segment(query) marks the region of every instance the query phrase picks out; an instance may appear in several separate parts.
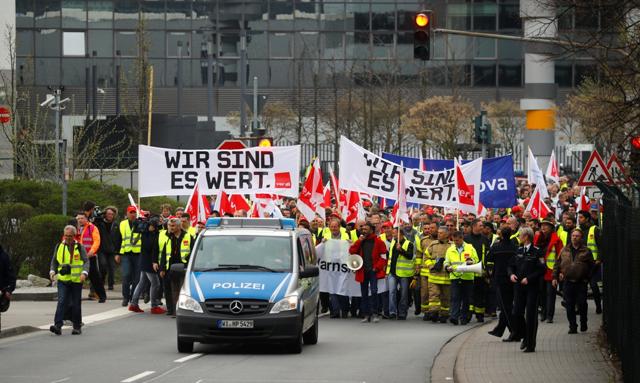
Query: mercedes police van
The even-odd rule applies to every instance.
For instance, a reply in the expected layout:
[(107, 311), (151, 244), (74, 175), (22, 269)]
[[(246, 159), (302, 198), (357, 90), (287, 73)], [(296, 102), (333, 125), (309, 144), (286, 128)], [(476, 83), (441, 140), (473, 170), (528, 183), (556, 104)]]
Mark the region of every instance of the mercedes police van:
[(302, 349), (302, 344), (316, 344), (318, 337), (318, 317), (319, 283), (315, 252), (310, 231), (297, 228), (293, 219), (210, 218), (195, 243), (186, 270), (183, 265), (172, 265), (171, 272), (185, 272), (185, 278), (177, 306), (177, 351), (184, 353), (192, 352), (194, 343), (269, 342), (285, 343), (290, 352), (299, 353)]

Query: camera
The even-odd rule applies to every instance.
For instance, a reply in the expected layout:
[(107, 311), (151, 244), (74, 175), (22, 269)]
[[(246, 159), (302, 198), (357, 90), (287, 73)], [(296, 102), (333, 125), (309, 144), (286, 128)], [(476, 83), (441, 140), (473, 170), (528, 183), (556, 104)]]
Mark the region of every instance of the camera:
[(61, 265), (59, 272), (60, 275), (65, 276), (71, 274), (71, 265), (69, 264), (65, 264)]

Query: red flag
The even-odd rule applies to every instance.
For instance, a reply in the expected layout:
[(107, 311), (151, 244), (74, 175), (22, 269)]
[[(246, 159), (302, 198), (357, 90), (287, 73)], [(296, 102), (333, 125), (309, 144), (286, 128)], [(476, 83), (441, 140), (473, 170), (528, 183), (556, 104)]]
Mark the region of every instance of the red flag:
[(456, 160), (455, 165), (456, 181), (458, 192), (458, 204), (459, 210), (470, 213), (477, 214), (478, 209), (476, 208), (475, 204), (474, 185), (469, 185), (466, 181), (464, 175), (460, 166)]
[(542, 199), (538, 188), (535, 188), (534, 194), (530, 199), (529, 203), (525, 209), (525, 212), (529, 211), (533, 219), (543, 219), (550, 213), (550, 209), (546, 205)]
[(218, 211), (220, 215), (220, 216), (224, 216), (226, 214), (232, 214), (235, 212), (232, 207), (228, 196), (224, 191), (220, 191), (216, 199), (215, 205), (214, 206), (214, 210)]
[(552, 151), (547, 169), (546, 174), (547, 179), (553, 180), (556, 183), (560, 182), (559, 181), (559, 173), (557, 161), (555, 156), (555, 152), (553, 149)]
[(210, 203), (205, 195), (199, 195), (198, 183), (197, 182), (188, 200), (186, 205), (185, 212), (190, 215), (191, 227), (196, 226), (197, 222), (201, 221), (205, 222), (211, 213)]
[(339, 212), (341, 210), (342, 196), (341, 192), (340, 192), (338, 180), (335, 176), (335, 175), (331, 166), (329, 164), (329, 169), (330, 181), (336, 203), (336, 208)]
[(230, 204), (232, 209), (234, 213), (239, 210), (244, 210), (245, 212), (249, 210), (250, 209), (250, 205), (249, 204), (243, 196), (238, 194), (233, 194), (229, 199)]
[(586, 188), (582, 187), (580, 192), (580, 196), (578, 202), (577, 211), (589, 211), (590, 207), (589, 204), (590, 200), (585, 194)]
[(345, 219), (347, 223), (356, 222), (358, 218), (360, 209), (361, 202), (360, 197), (358, 192), (353, 191), (349, 191), (347, 195), (346, 208), (346, 212), (342, 215), (346, 217)]
[(316, 158), (313, 163), (299, 196), (297, 206), (298, 209), (305, 217), (309, 221), (313, 220), (318, 209), (323, 200), (324, 190), (323, 191), (324, 185), (322, 179), (322, 175), (319, 160)]

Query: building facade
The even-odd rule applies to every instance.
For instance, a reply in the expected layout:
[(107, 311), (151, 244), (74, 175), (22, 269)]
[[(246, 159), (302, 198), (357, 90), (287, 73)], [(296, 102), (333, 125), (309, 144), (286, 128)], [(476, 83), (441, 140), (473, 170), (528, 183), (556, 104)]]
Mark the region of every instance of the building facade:
[[(250, 87), (255, 76), (261, 89), (272, 98), (287, 99), (293, 90), (329, 87), (328, 78), (337, 74), (347, 78), (365, 77), (367, 73), (393, 71), (403, 79), (403, 86), (416, 89), (425, 83), (430, 92), (445, 91), (454, 87), (476, 102), (496, 98), (521, 98), (523, 86), (523, 50), (520, 42), (471, 37), (435, 35), (432, 39), (431, 60), (424, 62), (413, 59), (413, 15), (421, 9), (433, 9), (435, 27), (518, 35), (523, 35), (518, 0), (379, 1), (374, 0), (93, 0), (16, 0), (17, 53), (18, 85), (41, 87), (63, 84), (66, 93), (76, 96), (76, 103), (82, 105), (95, 71), (96, 85), (105, 92), (98, 95), (102, 114), (113, 114), (116, 110), (113, 89), (135, 82), (135, 64), (143, 50), (154, 70), (155, 104), (154, 111), (171, 114), (176, 113), (176, 89), (181, 81), (185, 114), (206, 115), (207, 53), (212, 52), (215, 81), (215, 114), (221, 116), (238, 109), (241, 56), (243, 50), (242, 35), (246, 34), (246, 76)], [(585, 74), (593, 73), (594, 65), (587, 60), (576, 60), (555, 62), (556, 82), (562, 91), (578, 85)], [(560, 30), (591, 28), (598, 23), (597, 16), (567, 14), (560, 22)]]

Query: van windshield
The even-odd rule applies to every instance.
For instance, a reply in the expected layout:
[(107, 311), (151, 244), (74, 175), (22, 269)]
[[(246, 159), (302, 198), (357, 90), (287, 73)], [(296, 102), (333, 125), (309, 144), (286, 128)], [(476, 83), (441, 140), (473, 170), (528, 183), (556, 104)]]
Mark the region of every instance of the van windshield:
[(226, 235), (222, 236), (206, 236), (201, 239), (195, 253), (196, 257), (192, 267), (192, 271), (229, 271), (290, 272), (292, 268), (292, 246), (290, 237), (259, 236), (251, 235)]

